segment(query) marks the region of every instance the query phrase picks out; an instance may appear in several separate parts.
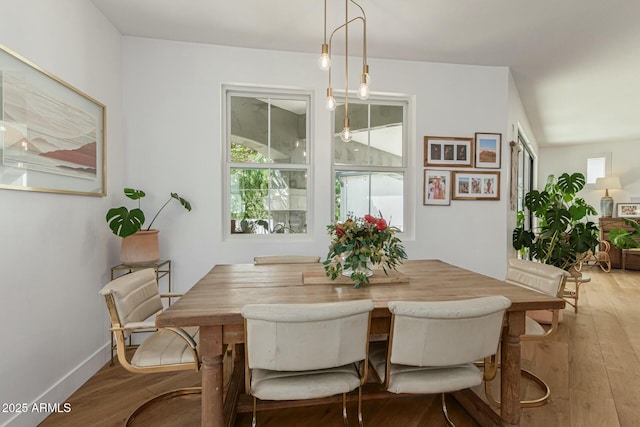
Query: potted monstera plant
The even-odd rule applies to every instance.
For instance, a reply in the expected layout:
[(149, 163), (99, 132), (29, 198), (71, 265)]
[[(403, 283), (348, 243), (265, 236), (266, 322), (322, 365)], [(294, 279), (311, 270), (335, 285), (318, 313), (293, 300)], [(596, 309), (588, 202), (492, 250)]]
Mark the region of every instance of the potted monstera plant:
[(106, 220), (113, 233), (122, 238), (120, 261), (126, 265), (136, 265), (152, 263), (159, 260), (158, 230), (151, 228), (160, 213), (173, 199), (177, 201), (188, 211), (192, 211), (191, 203), (176, 193), (170, 193), (170, 197), (160, 208), (156, 213), (146, 229), (142, 229), (145, 222), (145, 216), (141, 208), (140, 200), (147, 195), (144, 191), (131, 188), (124, 188), (124, 195), (130, 199), (138, 201), (138, 207), (130, 210), (124, 206), (109, 209), (106, 215)]
[(534, 214), (538, 221), (529, 228), (524, 226), (524, 212), (518, 212), (518, 220), (517, 227), (513, 230), (512, 243), (514, 248), (524, 253), (529, 253), (529, 258), (564, 269), (579, 277), (575, 267), (585, 253), (590, 250), (594, 252), (599, 242), (599, 231), (595, 223), (588, 220), (588, 215), (597, 215), (595, 208), (586, 203), (584, 199), (577, 197), (577, 193), (584, 188), (586, 181), (584, 175), (580, 173), (564, 173), (556, 179), (553, 174), (549, 176), (543, 191), (532, 190), (525, 195), (524, 204), (527, 209)]
[(627, 218), (622, 218), (625, 225), (632, 230), (624, 229), (611, 229), (609, 232), (609, 241), (615, 246), (623, 250), (640, 248), (640, 224)]

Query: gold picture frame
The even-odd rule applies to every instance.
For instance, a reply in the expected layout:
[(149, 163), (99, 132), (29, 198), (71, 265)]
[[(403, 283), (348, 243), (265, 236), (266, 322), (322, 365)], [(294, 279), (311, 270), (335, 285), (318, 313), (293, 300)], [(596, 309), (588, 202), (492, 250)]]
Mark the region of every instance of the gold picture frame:
[(474, 158), (473, 153), (473, 138), (450, 137), (424, 136), (424, 167), (472, 167)]
[(500, 200), (500, 171), (452, 171), (453, 176), (452, 181), (453, 183), (451, 200)]
[(501, 165), (501, 146), (502, 134), (496, 133), (476, 133), (474, 138), (475, 142), (474, 150), (475, 154), (475, 167), (479, 168), (500, 169)]
[(97, 196), (106, 196), (106, 151), (105, 142), (106, 106), (0, 44), (0, 188), (6, 189)]
[(424, 169), (423, 192), (423, 205), (429, 205), (446, 206), (450, 205), (451, 195), (451, 170), (429, 169)]

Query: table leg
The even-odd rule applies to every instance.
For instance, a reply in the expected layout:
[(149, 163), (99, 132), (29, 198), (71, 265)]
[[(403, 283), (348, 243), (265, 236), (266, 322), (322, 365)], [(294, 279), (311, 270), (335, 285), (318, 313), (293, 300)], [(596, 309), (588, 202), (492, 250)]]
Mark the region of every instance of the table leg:
[(501, 349), (501, 419), (508, 425), (519, 425), (521, 413), (520, 400), (520, 384), (521, 354), (520, 337), (525, 331), (525, 311), (509, 311), (506, 316), (507, 322), (507, 326), (503, 331)]
[(201, 425), (204, 427), (223, 427), (224, 422), (223, 409), (223, 356), (222, 333), (222, 326), (202, 326), (199, 331), (199, 347), (202, 363), (201, 367), (202, 383), (201, 408)]

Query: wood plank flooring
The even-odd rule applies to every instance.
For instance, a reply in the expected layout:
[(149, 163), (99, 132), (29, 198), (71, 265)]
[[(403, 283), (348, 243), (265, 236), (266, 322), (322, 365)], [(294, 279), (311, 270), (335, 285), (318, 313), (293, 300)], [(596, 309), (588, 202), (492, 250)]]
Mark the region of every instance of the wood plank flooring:
[[(609, 274), (594, 269), (584, 272), (592, 277), (591, 283), (581, 286), (578, 314), (568, 305), (564, 312), (564, 319), (557, 334), (545, 343), (525, 342), (522, 349), (523, 365), (545, 379), (552, 388), (552, 400), (543, 407), (523, 410), (522, 427), (588, 426), (633, 427), (640, 425), (640, 306), (640, 271), (614, 270)], [(47, 427), (91, 426), (98, 427), (122, 426), (125, 419), (138, 405), (157, 394), (176, 388), (199, 385), (199, 373), (137, 375), (126, 372), (117, 364), (111, 368), (108, 364), (67, 400), (73, 406), (70, 413), (51, 414), (40, 426)], [(363, 406), (365, 425), (372, 427), (445, 426), (438, 396), (418, 396), (414, 397), (364, 401)], [(258, 425), (262, 427), (313, 427), (342, 426), (340, 404), (262, 411), (258, 413)], [(199, 426), (199, 399), (197, 395), (177, 398), (156, 404), (135, 421), (134, 426)], [(459, 427), (473, 427), (477, 425), (452, 398), (447, 399), (451, 416)], [(250, 426), (251, 413), (238, 414), (237, 426)], [(355, 402), (348, 405), (350, 425), (357, 425)], [(537, 389), (523, 382), (523, 392), (530, 397), (536, 396)]]

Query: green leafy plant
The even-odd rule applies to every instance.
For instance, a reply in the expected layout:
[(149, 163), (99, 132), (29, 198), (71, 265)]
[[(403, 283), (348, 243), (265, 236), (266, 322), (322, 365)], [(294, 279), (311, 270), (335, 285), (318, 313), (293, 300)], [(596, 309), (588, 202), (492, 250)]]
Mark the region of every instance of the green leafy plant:
[[(141, 209), (140, 200), (146, 196), (145, 192), (140, 190), (129, 188), (124, 188), (124, 195), (130, 199), (138, 201), (138, 207), (130, 210), (123, 206), (109, 209), (106, 215), (106, 220), (110, 228), (115, 235), (123, 238), (133, 234), (141, 230), (145, 220), (145, 215)], [(150, 230), (153, 224), (160, 213), (172, 200), (176, 200), (189, 212), (192, 208), (190, 202), (180, 196), (176, 193), (170, 193), (170, 198), (161, 207), (156, 213), (146, 230)]]
[(256, 234), (261, 227), (267, 232), (269, 232), (269, 223), (265, 220), (252, 220), (244, 219), (240, 221), (240, 226), (239, 233)]
[(583, 200), (575, 195), (583, 189), (586, 181), (584, 175), (580, 173), (564, 173), (556, 180), (553, 174), (549, 176), (543, 191), (532, 190), (525, 195), (524, 204), (535, 216), (538, 220), (538, 224), (528, 229), (524, 226), (524, 213), (519, 211), (517, 227), (513, 230), (512, 241), (513, 247), (523, 253), (528, 253), (532, 259), (567, 270), (575, 266), (580, 260), (584, 253), (590, 250), (594, 252), (599, 241), (599, 232), (596, 224), (588, 220), (587, 215), (597, 215), (597, 211)]
[(640, 224), (627, 218), (623, 218), (624, 224), (632, 228), (632, 231), (624, 229), (611, 229), (609, 232), (609, 241), (615, 246), (624, 250), (629, 249), (640, 248)]
[(350, 216), (342, 223), (338, 222), (327, 226), (328, 232), (332, 237), (327, 260), (323, 263), (326, 274), (334, 280), (345, 270), (351, 271), (350, 278), (354, 280), (356, 288), (370, 283), (368, 278), (373, 263), (382, 265), (384, 272), (388, 275), (388, 269), (396, 270), (398, 266), (407, 256), (401, 241), (395, 234), (400, 231), (397, 227), (389, 226), (383, 216), (377, 217), (368, 214), (361, 218)]

